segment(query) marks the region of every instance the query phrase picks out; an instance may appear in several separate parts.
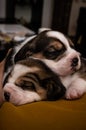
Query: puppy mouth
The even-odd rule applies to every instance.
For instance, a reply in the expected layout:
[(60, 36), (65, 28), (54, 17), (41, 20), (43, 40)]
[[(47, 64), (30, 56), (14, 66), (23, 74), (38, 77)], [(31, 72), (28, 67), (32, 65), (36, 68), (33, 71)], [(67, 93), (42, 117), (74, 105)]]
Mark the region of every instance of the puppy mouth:
[(71, 70), (72, 72), (76, 72), (78, 70), (74, 67), (72, 67)]
[(71, 66), (71, 71), (74, 72), (78, 71), (80, 69), (80, 65), (76, 65), (78, 66)]

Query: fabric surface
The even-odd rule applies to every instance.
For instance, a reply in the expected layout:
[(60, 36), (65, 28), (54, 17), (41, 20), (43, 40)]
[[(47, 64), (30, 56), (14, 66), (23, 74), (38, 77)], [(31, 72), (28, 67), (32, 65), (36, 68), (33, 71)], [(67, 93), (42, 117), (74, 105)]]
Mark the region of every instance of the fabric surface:
[[(86, 95), (85, 95), (80, 99), (72, 101), (63, 100), (63, 99), (56, 101), (45, 101), (35, 102), (33, 103), (20, 106), (17, 107), (13, 105), (12, 104), (7, 102), (3, 103), (3, 104), (0, 109), (0, 130), (86, 130)], [(3, 67), (1, 68), (0, 66), (0, 68), (3, 73)], [(2, 81), (1, 79), (0, 81)]]

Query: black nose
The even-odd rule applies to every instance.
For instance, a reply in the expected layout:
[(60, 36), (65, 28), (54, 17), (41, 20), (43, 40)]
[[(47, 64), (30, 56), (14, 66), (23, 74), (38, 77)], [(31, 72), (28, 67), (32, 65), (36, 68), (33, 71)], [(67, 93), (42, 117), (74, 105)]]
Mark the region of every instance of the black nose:
[(78, 58), (76, 57), (72, 59), (72, 66), (74, 67), (78, 65)]
[(10, 99), (10, 93), (9, 92), (5, 92), (4, 95), (6, 101), (9, 101)]

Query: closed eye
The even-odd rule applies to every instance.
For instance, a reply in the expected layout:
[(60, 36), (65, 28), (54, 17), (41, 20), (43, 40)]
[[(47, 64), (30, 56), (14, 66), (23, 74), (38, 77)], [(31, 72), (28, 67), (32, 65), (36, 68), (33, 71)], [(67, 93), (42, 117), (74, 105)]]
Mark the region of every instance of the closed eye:
[(59, 49), (53, 48), (55, 47), (52, 47), (48, 48), (48, 49), (44, 51), (44, 56), (48, 59), (56, 59), (61, 53), (62, 51), (63, 53), (63, 48)]

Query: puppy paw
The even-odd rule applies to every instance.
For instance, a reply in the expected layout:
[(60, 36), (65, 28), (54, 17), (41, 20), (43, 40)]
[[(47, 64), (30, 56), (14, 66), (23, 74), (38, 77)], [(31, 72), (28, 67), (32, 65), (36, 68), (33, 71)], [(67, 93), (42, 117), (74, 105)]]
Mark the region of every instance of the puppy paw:
[(80, 98), (84, 93), (82, 90), (76, 88), (70, 87), (67, 91), (65, 97), (67, 99), (71, 100)]

